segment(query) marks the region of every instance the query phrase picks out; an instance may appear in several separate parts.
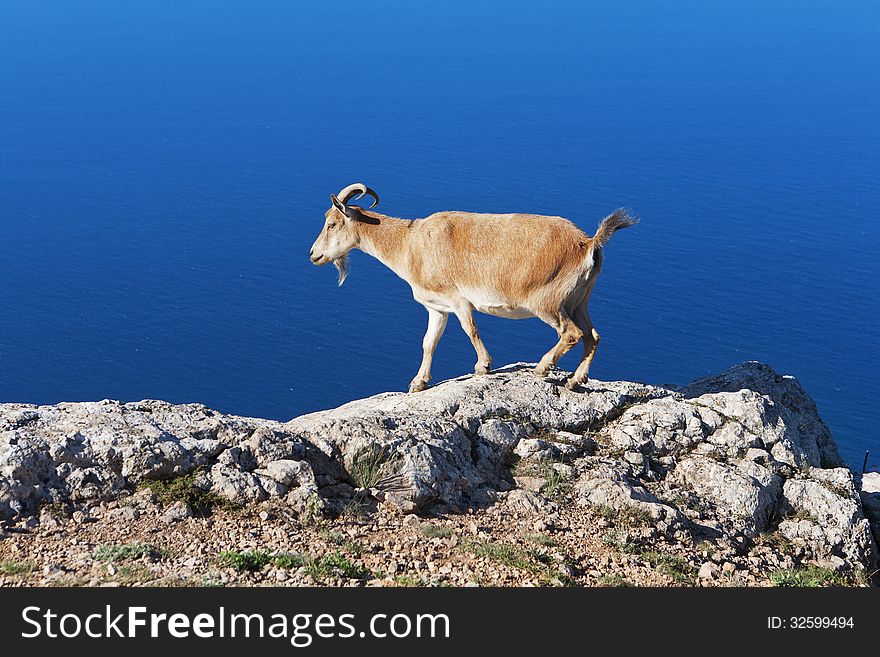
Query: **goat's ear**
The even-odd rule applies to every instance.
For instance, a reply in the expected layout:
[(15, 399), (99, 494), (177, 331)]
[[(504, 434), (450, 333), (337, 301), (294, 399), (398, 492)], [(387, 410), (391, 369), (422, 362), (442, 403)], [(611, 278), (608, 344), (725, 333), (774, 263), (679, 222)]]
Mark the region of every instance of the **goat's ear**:
[(346, 206), (345, 211), (346, 217), (351, 220), (371, 224), (378, 224), (379, 220), (363, 213), (361, 208), (357, 206)]
[(346, 213), (346, 208), (344, 204), (338, 199), (336, 195), (332, 194), (331, 193), (330, 198), (332, 204), (336, 209), (344, 214)]

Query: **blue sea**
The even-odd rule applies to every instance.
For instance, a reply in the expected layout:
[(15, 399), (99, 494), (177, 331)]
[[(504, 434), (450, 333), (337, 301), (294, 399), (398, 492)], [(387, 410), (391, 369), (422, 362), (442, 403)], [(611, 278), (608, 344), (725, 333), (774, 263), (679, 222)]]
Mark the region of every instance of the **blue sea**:
[[(630, 206), (643, 222), (613, 237), (590, 309), (602, 339), (591, 374), (597, 378), (683, 383), (753, 358), (799, 378), (816, 400), (848, 461), (858, 469), (868, 449), (872, 468), (880, 465), (876, 398), (880, 305), (880, 5), (873, 1), (469, 2), (242, 2), (0, 1), (0, 401), (47, 403), (108, 398), (201, 402), (225, 412), (283, 419), (379, 392), (404, 389), (418, 368), (426, 316), (403, 281), (370, 257), (355, 251), (349, 279), (338, 289), (333, 267), (315, 268), (307, 258), (333, 191), (360, 180), (379, 191), (381, 212), (411, 218), (446, 209), (562, 214), (591, 234), (600, 219), (617, 206)], [(556, 339), (543, 323), (478, 316), (478, 326), (497, 364), (538, 358)], [(434, 358), (435, 381), (470, 372), (476, 357), (458, 325), (452, 320)], [(575, 367), (578, 348), (560, 363)]]

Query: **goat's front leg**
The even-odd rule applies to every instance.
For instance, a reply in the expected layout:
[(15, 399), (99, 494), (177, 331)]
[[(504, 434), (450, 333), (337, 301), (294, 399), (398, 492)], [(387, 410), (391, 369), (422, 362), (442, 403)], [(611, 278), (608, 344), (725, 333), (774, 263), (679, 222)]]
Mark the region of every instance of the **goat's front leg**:
[(474, 373), (478, 375), (488, 374), (492, 364), (492, 359), (480, 336), (473, 318), (472, 312), (472, 308), (468, 307), (457, 311), (455, 313), (460, 322), (463, 329), (471, 341), (477, 355), (478, 360), (475, 366)]
[(409, 393), (418, 392), (424, 390), (431, 378), (430, 370), (434, 351), (443, 333), (447, 323), (448, 313), (441, 312), (428, 308), (428, 326), (423, 341), (423, 358), (417, 374), (410, 384), (409, 389)]

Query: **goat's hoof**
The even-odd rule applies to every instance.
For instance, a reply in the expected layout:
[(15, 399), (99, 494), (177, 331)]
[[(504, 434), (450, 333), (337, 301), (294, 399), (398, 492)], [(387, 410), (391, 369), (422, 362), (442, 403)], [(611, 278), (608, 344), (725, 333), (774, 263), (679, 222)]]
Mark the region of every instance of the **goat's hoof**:
[(585, 383), (589, 380), (588, 377), (585, 377), (581, 380), (576, 380), (573, 378), (571, 378), (566, 382), (565, 387), (569, 390), (573, 391), (579, 389), (583, 389)]
[(479, 366), (475, 367), (474, 374), (478, 376), (482, 375), (486, 375), (490, 373), (490, 367), (488, 366)]
[(546, 368), (541, 368), (537, 367), (532, 370), (532, 371), (535, 376), (542, 379), (546, 377), (549, 370)]
[(413, 393), (420, 392), (426, 389), (427, 385), (427, 381), (413, 381), (410, 385), (408, 391), (409, 393)]

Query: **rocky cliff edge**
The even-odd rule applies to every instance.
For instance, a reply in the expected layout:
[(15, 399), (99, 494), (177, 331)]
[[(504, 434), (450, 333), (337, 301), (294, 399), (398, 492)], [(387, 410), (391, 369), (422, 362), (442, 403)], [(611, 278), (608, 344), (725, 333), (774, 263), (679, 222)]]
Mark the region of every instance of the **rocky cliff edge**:
[(771, 534), (796, 552), (800, 561), (817, 562), (835, 571), (872, 573), (877, 563), (874, 531), (880, 528), (880, 476), (856, 476), (846, 468), (813, 400), (793, 377), (780, 375), (764, 363), (748, 362), (686, 386), (658, 386), (629, 382), (589, 381), (580, 391), (565, 390), (562, 377), (538, 380), (524, 363), (508, 366), (486, 376), (451, 379), (419, 394), (385, 393), (284, 422), (225, 415), (198, 404), (175, 405), (160, 401), (63, 403), (51, 406), (0, 403), (0, 522), (0, 534), (37, 523), (42, 510), (59, 504), (86, 509), (122, 499), (152, 483), (187, 476), (195, 487), (239, 506), (280, 505), (299, 515), (338, 516), (352, 510), (435, 517), (502, 507), (521, 515), (543, 517), (568, 504), (598, 513), (644, 519), (666, 541), (693, 545), (723, 542), (743, 555)]

